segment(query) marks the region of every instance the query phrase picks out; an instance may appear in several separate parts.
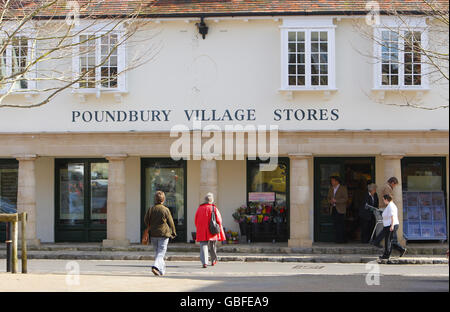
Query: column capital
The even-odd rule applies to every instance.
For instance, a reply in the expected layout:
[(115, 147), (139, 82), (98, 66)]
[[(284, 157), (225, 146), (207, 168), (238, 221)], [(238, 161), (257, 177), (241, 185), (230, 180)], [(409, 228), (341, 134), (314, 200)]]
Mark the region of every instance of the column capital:
[(405, 154), (401, 153), (381, 153), (380, 156), (386, 159), (399, 159), (399, 160), (403, 158), (404, 156), (405, 158)]
[(117, 161), (124, 160), (129, 156), (126, 154), (105, 154), (104, 157), (109, 161)]
[(292, 153), (287, 156), (291, 159), (309, 159), (313, 157), (313, 154), (311, 153)]
[(19, 161), (36, 160), (38, 156), (35, 154), (17, 154), (12, 156)]

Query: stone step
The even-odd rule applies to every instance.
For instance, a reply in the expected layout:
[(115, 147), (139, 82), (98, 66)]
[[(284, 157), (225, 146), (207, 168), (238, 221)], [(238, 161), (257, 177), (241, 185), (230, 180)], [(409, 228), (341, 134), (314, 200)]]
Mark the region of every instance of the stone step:
[[(325, 254), (358, 254), (375, 255), (379, 254), (380, 250), (374, 247), (370, 246), (316, 246), (309, 248), (300, 248), (279, 246), (275, 246), (265, 245), (267, 246), (237, 245), (218, 245), (218, 252), (242, 254), (240, 253), (257, 254)], [(107, 251), (114, 252), (148, 252), (153, 250), (152, 245), (144, 246), (146, 245), (135, 244), (125, 247), (114, 247), (110, 248), (104, 247), (100, 244), (42, 244), (39, 246), (28, 246), (28, 251), (46, 251), (50, 252), (61, 251), (74, 251), (97, 252)], [(447, 245), (437, 246), (408, 246), (408, 254), (413, 255), (436, 255), (441, 256), (445, 255), (448, 249)], [(195, 244), (169, 244), (168, 249), (169, 252), (199, 252), (199, 246)], [(4, 243), (0, 245), (0, 251), (6, 250), (6, 246)]]
[[(378, 255), (355, 254), (351, 255), (333, 254), (292, 254), (288, 255), (272, 254), (254, 254), (218, 253), (219, 261), (230, 262), (285, 262), (330, 263), (366, 263), (378, 260)], [(77, 260), (139, 260), (154, 261), (153, 251), (141, 252), (97, 251), (59, 251), (28, 251), (28, 259), (54, 259)], [(385, 260), (381, 263), (394, 264), (448, 264), (448, 260), (444, 257), (430, 256), (419, 256), (409, 255), (401, 258), (394, 257), (387, 261)], [(200, 261), (199, 253), (187, 252), (183, 253), (169, 252), (166, 255), (166, 261)], [(0, 259), (5, 259), (5, 252), (0, 252)], [(20, 251), (19, 253), (19, 263), (20, 261)]]

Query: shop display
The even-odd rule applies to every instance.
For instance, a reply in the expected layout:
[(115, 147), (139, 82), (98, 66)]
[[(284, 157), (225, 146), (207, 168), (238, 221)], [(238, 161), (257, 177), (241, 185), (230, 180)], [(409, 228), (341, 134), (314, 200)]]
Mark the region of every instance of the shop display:
[(404, 221), (404, 235), (409, 240), (442, 240), (447, 238), (445, 208), (444, 192), (421, 192), (405, 191), (403, 194), (403, 209), (404, 213), (403, 217)]
[(286, 239), (287, 229), (286, 207), (283, 205), (275, 205), (272, 203), (268, 203), (254, 202), (256, 203), (251, 203), (247, 206), (244, 205), (238, 208), (233, 215), (234, 220), (239, 223), (240, 229), (240, 234), (247, 236), (247, 241), (259, 241), (263, 240), (274, 241), (279, 241)]

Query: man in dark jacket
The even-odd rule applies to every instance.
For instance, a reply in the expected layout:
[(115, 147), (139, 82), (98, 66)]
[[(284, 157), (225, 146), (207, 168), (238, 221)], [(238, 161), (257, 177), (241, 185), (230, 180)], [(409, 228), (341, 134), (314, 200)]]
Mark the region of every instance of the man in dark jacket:
[(365, 244), (369, 243), (373, 229), (374, 225), (374, 217), (373, 212), (365, 208), (366, 204), (378, 208), (379, 206), (379, 202), (378, 197), (376, 191), (376, 184), (369, 184), (368, 188), (368, 192), (363, 203), (359, 208), (359, 212), (361, 231), (361, 242)]

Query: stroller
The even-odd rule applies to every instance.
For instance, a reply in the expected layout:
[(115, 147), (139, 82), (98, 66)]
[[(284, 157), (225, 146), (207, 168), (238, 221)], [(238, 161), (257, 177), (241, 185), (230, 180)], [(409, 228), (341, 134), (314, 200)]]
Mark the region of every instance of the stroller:
[(382, 214), (383, 210), (380, 209), (367, 204), (365, 205), (365, 209), (366, 209), (370, 211), (374, 214), (376, 222), (375, 223), (370, 240), (371, 243), (375, 238), (383, 229), (383, 219)]

